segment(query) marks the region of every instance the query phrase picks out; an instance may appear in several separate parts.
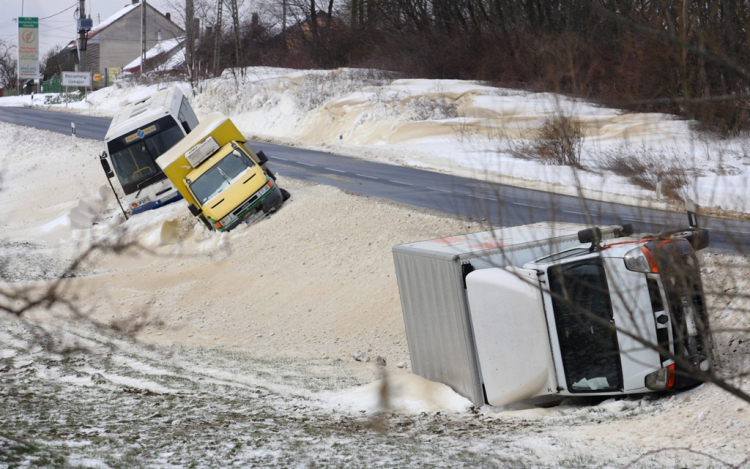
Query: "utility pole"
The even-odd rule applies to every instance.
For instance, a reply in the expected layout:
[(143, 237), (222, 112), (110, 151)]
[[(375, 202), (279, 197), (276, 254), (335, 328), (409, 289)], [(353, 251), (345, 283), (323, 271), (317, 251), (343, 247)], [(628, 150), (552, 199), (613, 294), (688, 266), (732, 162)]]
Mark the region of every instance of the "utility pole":
[(146, 66), (147, 37), (146, 16), (146, 10), (147, 4), (146, 0), (141, 0), (141, 50), (141, 61), (140, 74), (142, 77), (145, 72)]
[(286, 34), (287, 12), (287, 4), (286, 0), (282, 0), (282, 34), (283, 46), (285, 50), (287, 47)]
[(217, 0), (217, 18), (215, 28), (215, 38), (213, 58), (213, 72), (216, 77), (219, 73), (220, 61), (219, 56), (221, 39), (222, 35), (222, 12), (223, 0)]
[(234, 41), (236, 58), (236, 62), (235, 67), (241, 67), (241, 60), (240, 62), (241, 54), (240, 27), (239, 22), (239, 14), (238, 9), (237, 0), (230, 0), (232, 18), (233, 22), (234, 36)]
[[(79, 0), (78, 32), (79, 34), (79, 42), (78, 46), (79, 50), (79, 71), (86, 71), (87, 66), (86, 61), (87, 31), (85, 22), (86, 18), (85, 7), (85, 0)], [(90, 26), (87, 30), (91, 30)]]
[(194, 4), (193, 0), (185, 0), (185, 16), (186, 38), (186, 63), (190, 80), (193, 84), (195, 68), (194, 67), (195, 38), (194, 9)]

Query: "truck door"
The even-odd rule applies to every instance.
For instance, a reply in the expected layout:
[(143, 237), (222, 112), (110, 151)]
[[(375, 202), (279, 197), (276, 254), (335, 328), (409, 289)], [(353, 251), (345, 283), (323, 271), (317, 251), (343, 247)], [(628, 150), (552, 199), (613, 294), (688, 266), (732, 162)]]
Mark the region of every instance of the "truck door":
[(623, 383), (618, 340), (614, 325), (613, 313), (605, 270), (601, 258), (597, 257), (563, 264), (550, 266), (547, 270), (547, 276), (556, 332), (550, 334), (556, 336), (568, 391), (574, 393), (623, 391)]

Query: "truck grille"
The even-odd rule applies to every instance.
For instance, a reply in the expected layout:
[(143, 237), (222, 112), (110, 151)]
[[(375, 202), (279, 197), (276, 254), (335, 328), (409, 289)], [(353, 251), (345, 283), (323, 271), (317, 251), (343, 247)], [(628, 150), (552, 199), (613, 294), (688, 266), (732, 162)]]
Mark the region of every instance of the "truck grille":
[(712, 353), (708, 350), (710, 333), (706, 306), (698, 268), (690, 244), (686, 242), (672, 242), (659, 248), (657, 258), (660, 265), (661, 276), (667, 299), (667, 305), (671, 315), (671, 322), (674, 345), (674, 354), (687, 358), (697, 365)]
[[(659, 286), (656, 280), (652, 278), (647, 278), (648, 290), (653, 313), (656, 318), (656, 314), (665, 310), (665, 308), (662, 299)], [(664, 363), (668, 358), (665, 352), (671, 352), (669, 340), (669, 333), (667, 327), (659, 327), (657, 322), (656, 327), (657, 345), (659, 346), (660, 362)]]
[(258, 199), (259, 195), (260, 194), (256, 193), (244, 202), (236, 209), (232, 212), (233, 216), (237, 217), (251, 205)]

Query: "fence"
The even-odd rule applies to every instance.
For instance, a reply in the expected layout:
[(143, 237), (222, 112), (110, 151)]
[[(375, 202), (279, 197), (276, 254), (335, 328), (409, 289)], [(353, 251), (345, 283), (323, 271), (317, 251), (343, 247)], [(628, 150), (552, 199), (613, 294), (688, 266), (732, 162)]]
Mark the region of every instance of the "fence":
[(64, 91), (62, 84), (62, 78), (55, 78), (50, 80), (44, 81), (42, 85), (42, 93), (59, 93)]

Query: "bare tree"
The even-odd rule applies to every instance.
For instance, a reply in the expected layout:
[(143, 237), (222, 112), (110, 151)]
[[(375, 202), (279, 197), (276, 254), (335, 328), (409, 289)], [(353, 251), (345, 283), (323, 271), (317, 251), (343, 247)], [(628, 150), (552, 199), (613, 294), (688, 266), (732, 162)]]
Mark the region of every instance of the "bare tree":
[(62, 46), (58, 45), (49, 50), (44, 56), (41, 61), (41, 67), (42, 73), (45, 78), (50, 78), (56, 75), (60, 75), (62, 71), (73, 71), (75, 66), (73, 58), (68, 53), (63, 51)]
[(17, 64), (15, 56), (15, 45), (3, 39), (0, 39), (0, 84), (6, 89), (14, 89), (18, 81), (17, 68)]

